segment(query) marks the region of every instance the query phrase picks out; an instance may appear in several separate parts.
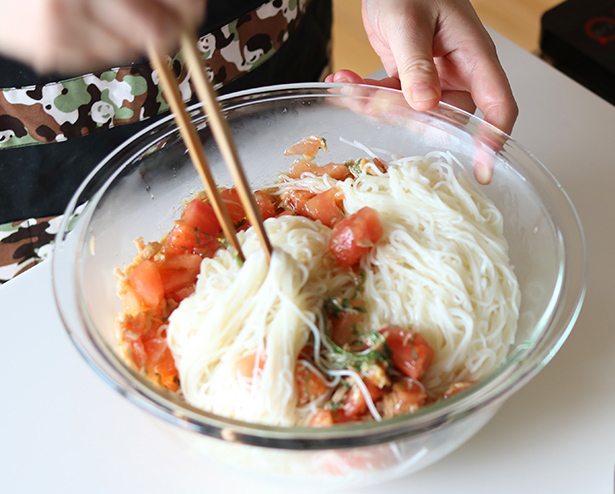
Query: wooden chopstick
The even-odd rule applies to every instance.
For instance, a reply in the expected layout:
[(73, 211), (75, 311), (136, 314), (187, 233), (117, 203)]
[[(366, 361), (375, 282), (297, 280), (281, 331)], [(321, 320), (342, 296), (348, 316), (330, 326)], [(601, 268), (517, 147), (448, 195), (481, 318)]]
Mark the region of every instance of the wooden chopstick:
[(234, 226), (210, 170), (200, 139), (183, 102), (176, 78), (172, 73), (166, 61), (153, 44), (150, 44), (148, 48), (149, 57), (159, 75), (165, 97), (174, 116), (193, 163), (205, 187), (206, 192), (226, 238), (235, 249), (239, 258), (243, 262), (245, 258), (238, 240)]
[(181, 39), (181, 44), (197, 95), (202, 104), (213, 134), (225, 162), (230, 171), (250, 223), (255, 229), (269, 262), (272, 255), (272, 247), (263, 224), (263, 220), (253, 194), (252, 194), (239, 157), (229, 125), (224, 117), (214, 89), (205, 73), (201, 57), (196, 47), (196, 36), (188, 30), (184, 30)]

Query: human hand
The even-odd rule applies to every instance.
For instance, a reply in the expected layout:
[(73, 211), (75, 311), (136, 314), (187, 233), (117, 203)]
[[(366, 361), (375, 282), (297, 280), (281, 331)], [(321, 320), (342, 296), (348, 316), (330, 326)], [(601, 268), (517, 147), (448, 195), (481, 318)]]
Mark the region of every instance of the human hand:
[[(363, 20), (369, 40), (391, 79), (385, 83), (389, 87), (399, 85), (410, 105), (418, 111), (433, 109), (441, 100), (471, 112), (478, 106), (487, 121), (507, 133), (511, 132), (518, 113), (518, 109), (506, 76), (500, 64), (492, 41), (468, 0), (363, 0)], [(329, 82), (358, 82), (347, 80), (347, 71), (329, 76)]]
[(19, 3), (12, 0), (0, 0), (0, 52), (6, 56), (15, 58), (30, 65), (39, 72), (74, 72), (120, 65), (145, 54), (148, 43), (152, 42), (162, 51), (169, 51), (178, 44), (180, 32), (183, 27), (195, 27), (204, 17), (206, 0), (23, 0)]

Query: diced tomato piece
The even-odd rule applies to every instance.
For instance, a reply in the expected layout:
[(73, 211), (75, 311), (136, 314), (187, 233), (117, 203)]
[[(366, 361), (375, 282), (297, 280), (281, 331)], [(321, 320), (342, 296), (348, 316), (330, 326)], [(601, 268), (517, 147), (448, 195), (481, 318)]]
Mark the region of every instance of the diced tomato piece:
[(287, 175), (291, 178), (296, 179), (300, 178), (303, 173), (308, 172), (314, 173), (315, 169), (319, 166), (315, 163), (302, 158), (298, 158), (291, 166)]
[(429, 367), (433, 358), (433, 350), (424, 338), (418, 333), (394, 326), (390, 326), (380, 331), (389, 347), (392, 353), (392, 360), (396, 368), (408, 377), (420, 381)]
[(344, 180), (352, 175), (350, 171), (346, 165), (332, 162), (324, 166), (320, 166), (313, 162), (300, 158), (294, 162), (289, 171), (288, 176), (296, 179), (300, 178), (302, 174), (307, 172), (312, 173), (317, 176), (322, 176), (326, 174), (337, 180)]
[(165, 292), (167, 294), (175, 292), (187, 286), (193, 285), (196, 283), (199, 272), (202, 259), (199, 255), (189, 254), (175, 256), (166, 258), (163, 262), (159, 264), (158, 268)]
[(345, 344), (350, 343), (355, 339), (354, 332), (357, 323), (361, 320), (362, 315), (359, 311), (347, 310), (342, 312), (330, 322), (332, 323), (331, 338), (338, 346), (343, 347)]
[(156, 262), (149, 260), (144, 260), (136, 266), (128, 276), (127, 280), (137, 297), (146, 308), (155, 308), (160, 305), (164, 298), (164, 288)]
[(234, 225), (236, 225), (244, 221), (246, 217), (246, 214), (241, 202), (238, 191), (234, 187), (229, 189), (221, 189), (221, 195), (222, 199), (228, 211), (230, 218)]
[(305, 215), (315, 220), (319, 220), (326, 226), (331, 227), (344, 218), (344, 214), (339, 205), (341, 202), (341, 193), (337, 188), (332, 188), (311, 198), (304, 205)]
[(130, 336), (125, 338), (127, 340), (134, 340), (157, 330), (162, 323), (161, 315), (159, 311), (155, 310), (143, 310), (126, 316), (122, 323), (123, 335), (130, 334)]
[(367, 404), (364, 396), (359, 387), (355, 383), (350, 389), (343, 405), (343, 411), (346, 416), (351, 417), (358, 417), (364, 414), (367, 410)]
[(362, 257), (366, 255), (378, 241), (381, 237), (383, 232), (382, 226), (377, 212), (369, 207), (365, 207), (350, 216), (341, 220), (334, 226), (330, 242), (329, 249), (339, 264), (344, 267), (349, 267), (358, 263)]
[(168, 347), (163, 353), (159, 361), (155, 366), (153, 372), (159, 376), (162, 385), (171, 391), (177, 391), (179, 388), (179, 381), (178, 372), (171, 352)]
[(403, 380), (393, 384), (391, 391), (382, 398), (380, 402), (380, 408), (384, 417), (389, 418), (403, 414), (412, 413), (416, 411), (425, 405), (427, 397), (426, 393), (421, 386), (415, 383)]
[(349, 169), (346, 165), (332, 162), (328, 164), (321, 166), (316, 172), (316, 176), (321, 176), (326, 174), (333, 178), (337, 180), (344, 180), (352, 175)]
[[(366, 413), (368, 409), (366, 400), (360, 388), (354, 383), (349, 392), (343, 405), (343, 411), (346, 416), (352, 418), (360, 417)], [(370, 394), (371, 399), (375, 402), (382, 397), (383, 391), (370, 381), (368, 380), (363, 380)]]
[(307, 215), (305, 204), (312, 198), (316, 196), (316, 194), (306, 190), (294, 189), (286, 190), (283, 195), (282, 206), (287, 209), (297, 214), (305, 216)]
[(154, 337), (145, 340), (143, 344), (146, 355), (146, 364), (148, 368), (151, 368), (159, 363), (167, 347), (168, 349), (166, 339), (154, 336)]
[(311, 419), (310, 424), (311, 427), (331, 427), (334, 423), (334, 416), (332, 410), (323, 409), (319, 409)]
[(183, 300), (191, 295), (195, 292), (195, 285), (188, 285), (172, 292), (166, 294), (167, 299), (173, 300), (179, 304)]
[(256, 202), (263, 220), (276, 216), (276, 209), (270, 197), (261, 191), (257, 190), (254, 194)]
[(328, 391), (328, 387), (320, 376), (311, 370), (301, 362), (298, 362), (295, 370), (295, 377), (298, 394), (298, 405), (304, 405), (314, 400), (323, 395)]
[(182, 211), (182, 219), (186, 224), (199, 230), (203, 233), (216, 237), (221, 233), (221, 228), (212, 205), (197, 198), (187, 204)]
[(304, 139), (288, 148), (284, 153), (285, 156), (302, 155), (306, 159), (313, 159), (316, 155), (319, 149), (326, 149), (327, 148), (325, 139), (316, 136), (312, 136)]
[(176, 223), (164, 242), (163, 251), (167, 256), (177, 256), (185, 254), (196, 254), (202, 257), (212, 257), (220, 247), (220, 242), (218, 238), (205, 233), (199, 229), (191, 226), (181, 220)]
[(250, 378), (253, 377), (254, 371), (263, 369), (266, 361), (266, 354), (260, 351), (258, 365), (256, 361), (257, 356), (257, 352), (253, 353), (249, 354), (239, 360), (236, 365), (237, 371), (240, 375), (246, 378)]

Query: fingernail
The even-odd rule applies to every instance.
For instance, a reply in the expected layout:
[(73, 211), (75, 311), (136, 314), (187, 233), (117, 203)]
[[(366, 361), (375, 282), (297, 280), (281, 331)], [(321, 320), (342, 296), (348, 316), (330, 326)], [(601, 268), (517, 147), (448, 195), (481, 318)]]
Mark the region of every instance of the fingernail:
[(474, 172), (475, 178), (480, 185), (486, 185), (490, 183), (492, 179), (493, 175), (493, 167), (486, 163), (482, 161), (480, 157), (478, 158), (475, 157), (476, 160), (474, 164)]
[(415, 102), (422, 102), (431, 101), (438, 98), (437, 93), (435, 89), (427, 86), (428, 87), (418, 87), (412, 89), (412, 100)]

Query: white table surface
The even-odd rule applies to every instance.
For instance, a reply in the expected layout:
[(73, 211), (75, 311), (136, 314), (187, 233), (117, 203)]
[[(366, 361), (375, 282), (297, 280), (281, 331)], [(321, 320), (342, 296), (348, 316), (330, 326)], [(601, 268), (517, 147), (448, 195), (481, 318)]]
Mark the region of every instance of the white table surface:
[[(492, 33), (521, 109), (513, 136), (547, 165), (568, 192), (579, 213), (586, 233), (589, 257), (589, 283), (585, 304), (574, 330), (559, 354), (537, 377), (505, 403), (493, 420), (464, 446), (436, 464), (412, 476), (376, 488), (352, 490), (357, 493), (385, 490), (389, 493), (486, 493), (612, 493), (615, 462), (615, 225), (615, 108), (499, 35)], [(62, 326), (52, 296), (49, 261), (45, 262), (0, 288), (0, 373), (2, 385), (0, 432), (0, 491), (6, 493), (182, 493), (225, 492), (274, 493), (283, 491), (278, 487), (229, 475), (201, 459), (187, 455), (145, 417), (145, 413), (107, 386), (77, 353)]]

